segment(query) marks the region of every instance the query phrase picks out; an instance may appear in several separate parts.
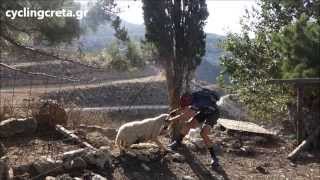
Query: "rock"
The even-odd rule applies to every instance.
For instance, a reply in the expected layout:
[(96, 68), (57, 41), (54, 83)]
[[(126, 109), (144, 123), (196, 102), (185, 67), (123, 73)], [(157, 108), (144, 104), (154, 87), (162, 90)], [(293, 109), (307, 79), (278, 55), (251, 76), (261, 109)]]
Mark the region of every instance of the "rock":
[(237, 100), (237, 95), (233, 94), (227, 94), (229, 95), (222, 96), (218, 102), (217, 103), (218, 107), (220, 111), (221, 117), (231, 119), (240, 120), (238, 119), (244, 120), (248, 119), (248, 115), (246, 111)]
[(87, 164), (96, 166), (97, 167), (100, 169), (103, 169), (107, 167), (111, 167), (113, 158), (108, 148), (109, 147), (100, 147), (99, 149), (95, 151), (93, 150), (90, 151), (85, 154), (84, 159), (87, 163)]
[(88, 172), (90, 173), (86, 173), (83, 177), (84, 180), (107, 180), (107, 179), (100, 175), (92, 172)]
[(51, 100), (47, 100), (47, 101), (41, 103), (38, 113), (35, 113), (35, 117), (38, 122), (40, 128), (43, 129), (52, 129), (58, 124), (65, 126), (67, 123), (68, 117), (66, 112), (62, 106), (60, 105), (55, 101)]
[(113, 128), (106, 128), (98, 126), (89, 126), (84, 124), (80, 124), (79, 128), (86, 129), (88, 131), (93, 132), (91, 131), (96, 131), (102, 134), (108, 138), (111, 139), (115, 139), (115, 138), (117, 134), (117, 129)]
[(32, 163), (32, 167), (33, 167), (37, 174), (41, 174), (45, 172), (46, 172), (51, 175), (54, 174), (58, 174), (62, 172), (63, 172), (63, 162), (61, 161), (55, 161), (49, 158), (43, 157), (41, 157), (41, 158), (37, 160)]
[(27, 173), (30, 173), (32, 170), (32, 164), (26, 164), (24, 165), (16, 166), (12, 168), (13, 172), (13, 173), (15, 176), (19, 175), (23, 175)]
[(194, 180), (196, 179), (190, 176), (184, 176), (183, 175), (182, 180)]
[(52, 176), (48, 176), (44, 179), (47, 180), (56, 180), (56, 178)]
[(115, 144), (107, 137), (106, 137), (102, 134), (98, 132), (91, 132), (86, 134), (86, 140), (87, 138), (90, 142), (94, 142), (94, 145), (98, 147), (102, 145), (112, 146), (110, 145)]
[(79, 156), (83, 157), (89, 150), (84, 148), (80, 148), (82, 149), (79, 149), (71, 151), (65, 152), (62, 156), (63, 161), (65, 161), (73, 159), (76, 157), (81, 157)]
[(58, 176), (57, 175), (56, 180), (73, 180), (73, 178), (68, 174), (63, 174)]
[(37, 122), (35, 119), (31, 118), (22, 118), (18, 119), (14, 118), (9, 118), (11, 119), (5, 120), (0, 122), (0, 137), (8, 137), (13, 136), (19, 134), (31, 134), (35, 132), (37, 128)]
[(65, 170), (76, 170), (74, 169), (78, 170), (85, 169), (87, 166), (86, 160), (85, 162), (81, 157), (77, 157), (69, 161), (64, 162), (63, 165)]
[(263, 174), (267, 174), (269, 173), (265, 170), (266, 169), (261, 166), (257, 166), (256, 169), (257, 171)]
[(9, 170), (8, 163), (8, 159), (7, 157), (4, 157), (0, 158), (0, 180), (9, 180)]
[(255, 151), (253, 147), (249, 146), (243, 146), (239, 149), (242, 151), (243, 155), (249, 156), (253, 156), (255, 153)]

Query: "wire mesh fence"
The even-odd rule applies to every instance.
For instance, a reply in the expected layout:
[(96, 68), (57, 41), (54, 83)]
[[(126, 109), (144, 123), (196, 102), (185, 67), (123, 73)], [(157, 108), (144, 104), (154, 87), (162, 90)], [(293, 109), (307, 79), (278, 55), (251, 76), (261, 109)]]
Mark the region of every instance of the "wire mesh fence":
[[(134, 119), (141, 118), (141, 111), (149, 111), (151, 115), (160, 111), (164, 111), (168, 108), (165, 104), (165, 84), (162, 79), (149, 72), (126, 73), (120, 73), (107, 70), (104, 71), (92, 69), (71, 63), (41, 62), (26, 62), (24, 63), (13, 63), (8, 66), (4, 65), (0, 66), (0, 123), (11, 118), (15, 119), (33, 117), (45, 101), (54, 100), (66, 110), (68, 117), (68, 122), (66, 127), (71, 130), (76, 131), (80, 124), (85, 126), (94, 125), (116, 128), (129, 119)], [(0, 137), (0, 141), (6, 148), (10, 166), (16, 166), (31, 163), (41, 156), (55, 160), (59, 160), (64, 152), (80, 148), (79, 144), (71, 143), (69, 138), (65, 138), (53, 131), (42, 131), (5, 138)], [(155, 93), (159, 93), (160, 90), (162, 93), (160, 104), (149, 103), (155, 98)], [(148, 113), (143, 113), (143, 116), (148, 116)], [(149, 97), (144, 97), (147, 93)]]

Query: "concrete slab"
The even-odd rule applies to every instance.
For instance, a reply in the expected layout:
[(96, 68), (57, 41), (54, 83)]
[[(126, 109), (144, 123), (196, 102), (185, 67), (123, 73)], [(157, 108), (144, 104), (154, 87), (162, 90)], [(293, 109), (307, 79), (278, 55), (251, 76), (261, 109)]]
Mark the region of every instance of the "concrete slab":
[(219, 118), (217, 122), (219, 124), (225, 128), (229, 130), (245, 132), (259, 134), (271, 135), (275, 135), (275, 133), (260, 126), (256, 124), (251, 122), (239, 121), (229, 119), (225, 119)]

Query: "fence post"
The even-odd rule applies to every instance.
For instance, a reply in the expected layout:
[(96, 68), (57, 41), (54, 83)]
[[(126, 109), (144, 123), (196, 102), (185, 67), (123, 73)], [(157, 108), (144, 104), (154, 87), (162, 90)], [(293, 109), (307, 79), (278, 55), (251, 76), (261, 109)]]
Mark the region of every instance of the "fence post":
[(296, 116), (297, 120), (296, 118), (297, 126), (297, 140), (299, 144), (303, 141), (304, 137), (304, 133), (303, 130), (304, 132), (302, 117), (303, 119), (302, 115), (302, 111), (303, 97), (303, 87), (300, 85), (298, 85), (297, 88), (297, 114)]

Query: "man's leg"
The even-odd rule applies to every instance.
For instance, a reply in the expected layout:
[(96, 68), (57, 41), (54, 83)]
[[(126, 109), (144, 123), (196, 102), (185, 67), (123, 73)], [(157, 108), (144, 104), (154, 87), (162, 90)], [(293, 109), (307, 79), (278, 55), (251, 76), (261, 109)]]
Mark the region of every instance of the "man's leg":
[(210, 126), (206, 124), (204, 124), (202, 128), (200, 133), (202, 138), (203, 138), (204, 142), (206, 146), (207, 147), (212, 159), (211, 166), (214, 167), (219, 166), (219, 161), (214, 151), (213, 144), (208, 135), (210, 131)]

